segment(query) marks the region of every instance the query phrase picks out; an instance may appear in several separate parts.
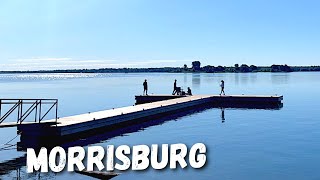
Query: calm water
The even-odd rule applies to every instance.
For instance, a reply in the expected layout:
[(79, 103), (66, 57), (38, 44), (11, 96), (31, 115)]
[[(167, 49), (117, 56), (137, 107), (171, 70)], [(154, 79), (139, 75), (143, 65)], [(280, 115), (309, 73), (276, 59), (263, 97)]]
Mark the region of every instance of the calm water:
[[(221, 123), (221, 109), (212, 109), (186, 116), (135, 132), (103, 141), (97, 144), (104, 146), (109, 144), (120, 145), (124, 144), (131, 145), (145, 144), (184, 143), (189, 146), (199, 142), (205, 143), (207, 147), (207, 162), (205, 167), (199, 170), (195, 170), (191, 168), (171, 170), (167, 169), (159, 171), (151, 169), (141, 172), (126, 171), (115, 179), (212, 179), (320, 179), (319, 167), (320, 163), (320, 122), (319, 118), (320, 86), (320, 73), (262, 73), (240, 74), (172, 74), (167, 73), (131, 74), (32, 74), (0, 75), (0, 98), (59, 98), (59, 116), (71, 115), (130, 105), (134, 105), (134, 95), (142, 93), (142, 83), (144, 79), (148, 79), (149, 85), (149, 93), (160, 94), (172, 93), (173, 79), (178, 79), (178, 85), (186, 89), (189, 85), (195, 94), (219, 94), (219, 81), (224, 78), (227, 94), (264, 94), (268, 95), (279, 94), (284, 95), (284, 106), (281, 110), (225, 109), (225, 122)], [(64, 172), (57, 174), (40, 174), (41, 179), (65, 179), (69, 178), (88, 179), (87, 177), (73, 173)], [(12, 149), (0, 151), (0, 163), (22, 156), (25, 154)], [(14, 128), (0, 129), (0, 145), (2, 145), (17, 135), (15, 127)], [(21, 179), (38, 179), (38, 174), (26, 174), (24, 166), (21, 170)], [(15, 169), (0, 177), (0, 179), (15, 179), (17, 175)], [(11, 144), (20, 140), (18, 136)]]

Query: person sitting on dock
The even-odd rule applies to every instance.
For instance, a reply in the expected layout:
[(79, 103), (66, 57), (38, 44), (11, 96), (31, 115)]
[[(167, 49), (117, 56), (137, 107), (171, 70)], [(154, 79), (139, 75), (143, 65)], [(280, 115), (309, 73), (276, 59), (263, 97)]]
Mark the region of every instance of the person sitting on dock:
[(177, 88), (177, 80), (175, 80), (174, 83), (174, 88), (172, 94), (173, 95), (177, 94), (178, 93)]
[(189, 86), (187, 90), (187, 95), (192, 95), (192, 92)]
[(143, 95), (148, 95), (148, 86), (146, 78), (145, 81), (143, 82), (144, 92), (143, 90)]
[(223, 92), (223, 95), (225, 95), (224, 88), (224, 82), (225, 81), (221, 80), (221, 85), (220, 83), (221, 90), (220, 94), (221, 96)]
[(182, 88), (180, 87), (176, 87), (176, 94), (178, 95), (182, 95)]

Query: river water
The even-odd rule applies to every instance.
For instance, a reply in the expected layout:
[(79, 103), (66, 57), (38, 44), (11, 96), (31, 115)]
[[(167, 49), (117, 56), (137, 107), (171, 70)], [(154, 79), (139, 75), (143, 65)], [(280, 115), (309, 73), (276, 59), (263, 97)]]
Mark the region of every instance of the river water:
[[(200, 142), (204, 143), (207, 148), (207, 164), (201, 169), (184, 168), (157, 170), (150, 168), (145, 171), (126, 171), (114, 179), (231, 179), (320, 179), (320, 173), (318, 169), (320, 164), (320, 122), (319, 118), (320, 86), (320, 72), (297, 72), (293, 73), (222, 73), (212, 74), (202, 73), (198, 74), (150, 73), (106, 74), (0, 74), (0, 98), (59, 98), (59, 117), (113, 108), (134, 105), (134, 95), (142, 94), (143, 89), (142, 82), (147, 78), (149, 85), (149, 94), (168, 94), (172, 92), (173, 81), (177, 78), (177, 84), (185, 89), (190, 86), (194, 94), (219, 94), (219, 80), (225, 80), (225, 90), (227, 94), (274, 95), (284, 95), (283, 105), (282, 109), (242, 109), (228, 108), (224, 109), (224, 121), (221, 115), (221, 109), (214, 108), (181, 117), (153, 126), (146, 127), (137, 131), (108, 139), (104, 139), (91, 145), (107, 146), (112, 144), (116, 146), (125, 144), (130, 146), (142, 144), (168, 144), (183, 143), (190, 147), (194, 144)], [(39, 174), (40, 173), (27, 174), (24, 166), (20, 168), (20, 174), (14, 168), (2, 172), (1, 168), (14, 166), (10, 162), (14, 159), (25, 155), (25, 152), (17, 151), (15, 147), (3, 149), (3, 144), (13, 139), (9, 144), (14, 144), (19, 141), (19, 136), (15, 138), (16, 134), (16, 128), (1, 128), (0, 133), (0, 173), (0, 179), (14, 179), (19, 176), (23, 179), (91, 179), (85, 176), (70, 172)]]

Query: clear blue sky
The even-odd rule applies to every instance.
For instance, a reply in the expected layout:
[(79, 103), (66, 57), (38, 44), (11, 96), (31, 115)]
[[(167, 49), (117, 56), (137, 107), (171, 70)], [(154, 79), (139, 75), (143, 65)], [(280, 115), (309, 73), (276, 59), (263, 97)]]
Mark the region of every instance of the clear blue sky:
[(0, 5), (0, 70), (53, 69), (115, 67), (153, 67), (190, 65), (193, 60), (200, 60), (203, 65), (233, 65), (237, 63), (241, 63), (260, 65), (283, 64), (296, 65), (320, 65), (320, 1), (316, 0), (176, 0), (59, 0), (54, 1), (36, 0), (1, 0)]

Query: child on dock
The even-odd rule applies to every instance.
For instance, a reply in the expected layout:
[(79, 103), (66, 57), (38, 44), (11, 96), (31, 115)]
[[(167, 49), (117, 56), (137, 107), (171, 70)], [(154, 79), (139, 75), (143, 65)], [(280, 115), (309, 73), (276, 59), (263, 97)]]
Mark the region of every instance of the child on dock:
[(221, 90), (220, 94), (221, 96), (223, 92), (223, 95), (225, 95), (224, 88), (224, 80), (221, 80), (221, 85), (220, 83)]
[(190, 87), (188, 87), (187, 92), (188, 95), (192, 95), (192, 91), (191, 91)]

